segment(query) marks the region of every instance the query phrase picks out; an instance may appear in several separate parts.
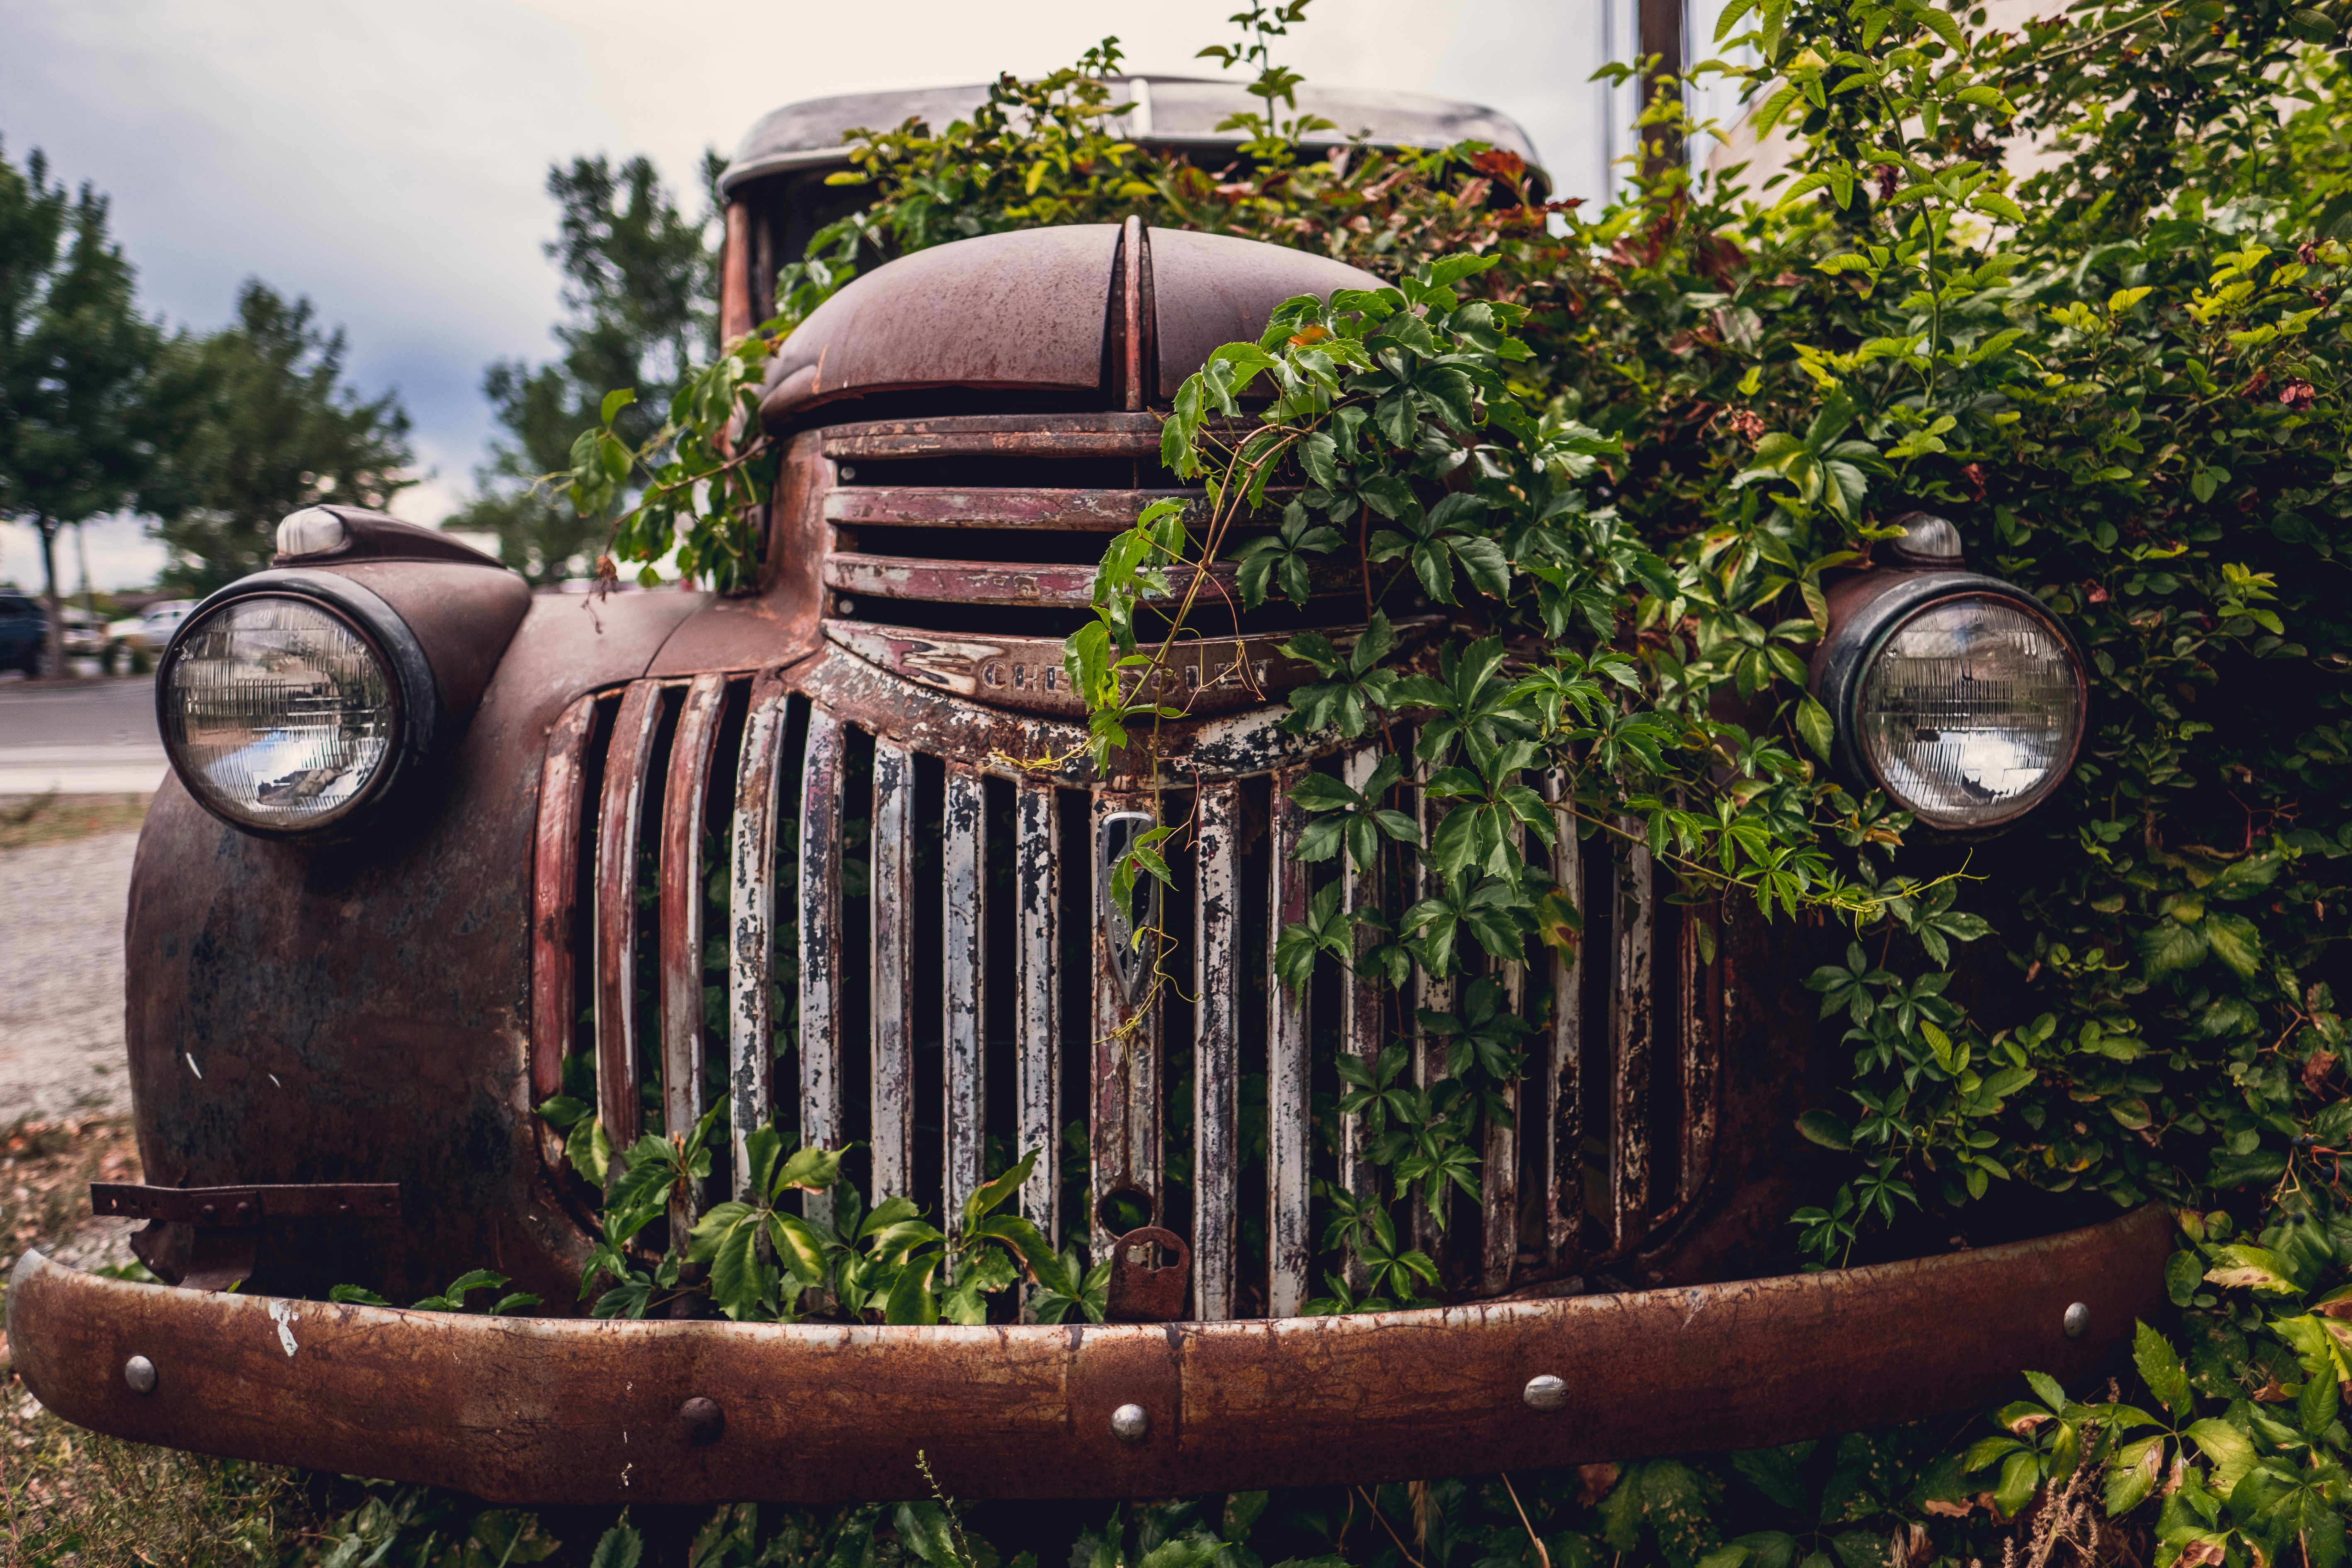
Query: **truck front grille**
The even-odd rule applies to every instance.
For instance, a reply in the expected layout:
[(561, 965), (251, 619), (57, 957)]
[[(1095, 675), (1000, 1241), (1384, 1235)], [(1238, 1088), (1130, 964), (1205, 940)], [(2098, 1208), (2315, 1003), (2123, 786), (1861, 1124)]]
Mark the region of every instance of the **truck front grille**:
[[(1393, 884), (1393, 866), (1361, 871), (1293, 858), (1305, 820), (1286, 797), (1302, 768), (1368, 774), (1370, 750), (1308, 757), (1255, 773), (1202, 773), (1154, 797), (1025, 771), (1013, 755), (951, 755), (912, 743), (822, 681), (708, 675), (639, 683), (582, 700), (557, 727), (546, 764), (539, 845), (533, 1077), (541, 1095), (590, 1069), (599, 1114), (618, 1148), (646, 1130), (683, 1129), (723, 1097), (734, 1133), (703, 1202), (731, 1194), (743, 1131), (772, 1119), (793, 1139), (866, 1145), (849, 1166), (869, 1193), (902, 1193), (950, 1215), (978, 1184), (1032, 1147), (1045, 1151), (1020, 1205), (1050, 1237), (1099, 1249), (1132, 1225), (1159, 1222), (1191, 1237), (1195, 1319), (1292, 1315), (1323, 1288), (1312, 1269), (1326, 1211), (1318, 1181), (1368, 1192), (1376, 1181), (1360, 1118), (1336, 1116), (1336, 1056), (1411, 1040), (1421, 1080), (1444, 1069), (1442, 1045), (1417, 1031), (1419, 1008), (1449, 1009), (1458, 980), (1404, 997), (1328, 971), (1302, 996), (1270, 981), (1272, 942), (1336, 876), (1349, 905)], [(1644, 852), (1583, 846), (1576, 873), (1591, 924), (1577, 957), (1538, 950), (1493, 976), (1545, 1024), (1482, 1139), (1483, 1202), (1456, 1204), (1444, 1232), (1421, 1215), (1416, 1238), (1444, 1260), (1454, 1294), (1488, 1296), (1628, 1264), (1700, 1200), (1713, 1163), (1724, 964), (1699, 962), (1696, 913), (1662, 901)], [(1123, 975), (1101, 919), (1099, 837), (1108, 818), (1138, 812), (1181, 825), (1156, 974)]]

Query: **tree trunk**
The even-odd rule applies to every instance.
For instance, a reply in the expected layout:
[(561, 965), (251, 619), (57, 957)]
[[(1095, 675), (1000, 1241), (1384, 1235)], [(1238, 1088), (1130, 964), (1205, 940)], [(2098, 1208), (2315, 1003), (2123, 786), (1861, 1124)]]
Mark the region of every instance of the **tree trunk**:
[[(1643, 110), (1660, 91), (1681, 97), (1680, 77), (1685, 66), (1684, 35), (1686, 26), (1685, 0), (1638, 0), (1639, 53), (1645, 58), (1654, 58), (1657, 65), (1642, 79), (1642, 107)], [(1643, 174), (1653, 179), (1679, 162), (1684, 155), (1682, 138), (1661, 126), (1643, 127)]]
[(46, 515), (37, 515), (36, 520), (41, 540), (48, 628), (47, 634), (48, 656), (45, 674), (53, 679), (69, 674), (65, 657), (65, 625), (55, 558), (55, 542), (60, 524)]

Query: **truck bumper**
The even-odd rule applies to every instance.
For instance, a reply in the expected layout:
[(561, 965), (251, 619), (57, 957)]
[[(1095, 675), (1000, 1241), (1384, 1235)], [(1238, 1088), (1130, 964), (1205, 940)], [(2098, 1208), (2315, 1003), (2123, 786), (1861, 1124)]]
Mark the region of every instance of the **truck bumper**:
[[(2151, 1205), (2101, 1225), (2027, 1242), (1850, 1270), (1622, 1294), (1344, 1317), (1182, 1324), (940, 1328), (495, 1319), (187, 1290), (100, 1279), (28, 1253), (13, 1273), (6, 1325), (18, 1374), (41, 1403), (76, 1425), (137, 1441), (276, 1463), (454, 1487), (501, 1503), (833, 1501), (929, 1495), (917, 1453), (957, 1498), (1123, 1497), (1467, 1474), (1769, 1445), (2001, 1401), (2029, 1367), (2075, 1388), (2103, 1372), (2163, 1303), (2169, 1217)], [(1114, 1435), (1112, 1413), (1132, 1404), (1146, 1416), (1139, 1438)], [(135, 1392), (124, 1372), (133, 1356), (152, 1364), (151, 1392)], [(1557, 1377), (1565, 1395), (1535, 1408), (1528, 1384)]]

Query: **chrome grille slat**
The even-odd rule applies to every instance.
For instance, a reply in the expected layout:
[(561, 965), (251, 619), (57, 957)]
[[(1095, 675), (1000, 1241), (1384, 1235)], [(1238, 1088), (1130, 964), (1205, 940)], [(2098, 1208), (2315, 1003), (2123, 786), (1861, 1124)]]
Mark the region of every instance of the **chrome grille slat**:
[[(1423, 969), (1416, 967), (1412, 980), (1411, 1034), (1414, 1051), (1413, 1074), (1416, 1086), (1427, 1089), (1447, 1078), (1449, 1068), (1447, 1047), (1442, 1038), (1423, 1028), (1418, 1016), (1423, 1010), (1449, 1014), (1454, 1006), (1457, 987), (1453, 977), (1433, 978)], [(1412, 1213), (1415, 1246), (1433, 1254), (1442, 1244), (1444, 1230), (1426, 1203), (1416, 1198)], [(1409, 867), (1407, 906), (1440, 890), (1436, 876), (1425, 860), (1415, 858)], [(1425, 846), (1430, 842), (1442, 814), (1442, 801), (1423, 790), (1415, 789), (1416, 824)], [(1451, 1187), (1438, 1197), (1442, 1208), (1451, 1204)]]
[(1059, 1238), (1060, 1019), (1059, 913), (1061, 906), (1058, 799), (1052, 784), (1024, 782), (1017, 787), (1015, 834), (1016, 1116), (1020, 1151), (1038, 1150), (1038, 1163), (1021, 1193), (1022, 1212), (1049, 1238)]
[[(1154, 1220), (1162, 1213), (1160, 1010), (1155, 1005), (1160, 959), (1157, 934), (1146, 938), (1144, 950), (1149, 971), (1131, 996), (1119, 974), (1103, 910), (1109, 903), (1108, 882), (1094, 889), (1097, 914), (1092, 924), (1093, 975), (1091, 1163), (1095, 1212), (1088, 1219), (1098, 1255), (1113, 1237), (1101, 1220), (1108, 1198), (1125, 1190), (1148, 1194)], [(1123, 812), (1152, 813), (1156, 805), (1150, 795), (1098, 791), (1092, 797), (1093, 842), (1100, 844), (1108, 816)], [(1136, 912), (1143, 912), (1145, 891), (1138, 886)]]
[(776, 842), (791, 698), (781, 685), (763, 683), (752, 693), (740, 754), (731, 839), (729, 942), (730, 1091), (732, 1197), (749, 1199), (751, 1168), (746, 1139), (772, 1114), (775, 1021), (772, 1016)]
[(673, 1131), (693, 1128), (704, 1113), (704, 1029), (702, 988), (704, 933), (703, 843), (705, 807), (729, 683), (723, 675), (697, 676), (686, 690), (669, 757), (662, 816), (660, 900), (660, 994), (661, 1073), (665, 1126)]
[(1230, 781), (1204, 785), (1198, 791), (1195, 841), (1195, 982), (1193, 1243), (1194, 1315), (1203, 1319), (1231, 1318), (1237, 1259), (1240, 960), (1241, 891), (1238, 862), (1241, 803), (1239, 786)]
[[(1654, 1029), (1653, 981), (1654, 878), (1649, 849), (1638, 845), (1625, 851), (1615, 894), (1617, 906), (1612, 1057), (1613, 1103), (1610, 1141), (1612, 1246), (1622, 1250), (1638, 1240), (1645, 1224), (1650, 1195), (1652, 1053)], [(1638, 833), (1641, 826), (1629, 820), (1626, 830)]]
[(963, 1201), (982, 1184), (985, 1151), (983, 1051), (986, 1016), (986, 853), (985, 781), (969, 765), (950, 764), (947, 771), (944, 813), (945, 1043), (945, 1217), (952, 1222), (961, 1213)]
[[(562, 1091), (564, 1060), (574, 1046), (578, 1010), (577, 914), (581, 899), (580, 855), (587, 792), (587, 766), (596, 725), (598, 700), (593, 693), (573, 702), (553, 726), (541, 772), (539, 827), (534, 843), (534, 905), (530, 1079), (532, 1103), (541, 1103)], [(561, 1160), (563, 1139), (556, 1130), (542, 1123), (541, 1154), (552, 1163)]]
[[(1370, 976), (1362, 961), (1379, 938), (1369, 927), (1358, 927), (1355, 935), (1356, 973), (1340, 977), (1339, 1050), (1370, 1063), (1377, 1059), (1382, 1042), (1382, 994), (1376, 978)], [(1380, 1179), (1370, 1158), (1366, 1121), (1360, 1112), (1342, 1116), (1339, 1170), (1347, 1189), (1358, 1193), (1370, 1192)], [(1381, 900), (1381, 860), (1360, 868), (1344, 847), (1340, 851), (1341, 909), (1349, 913), (1378, 907)], [(1367, 744), (1349, 752), (1341, 762), (1341, 779), (1350, 789), (1362, 790), (1377, 766), (1378, 748)], [(1361, 1263), (1350, 1260), (1350, 1287), (1360, 1289), (1366, 1281)]]
[[(1315, 1242), (1310, 1228), (1311, 1173), (1309, 1131), (1311, 1096), (1309, 988), (1290, 989), (1277, 977), (1268, 978), (1268, 1161), (1269, 1310), (1275, 1317), (1297, 1316), (1307, 1300)], [(1273, 775), (1270, 817), (1270, 851), (1274, 884), (1267, 938), (1269, 960), (1284, 927), (1307, 918), (1310, 901), (1308, 868), (1297, 858), (1306, 816), (1292, 797), (1307, 769), (1293, 766)]]
[[(812, 707), (803, 763), (799, 837), (799, 1010), (800, 1129), (802, 1140), (837, 1149), (844, 1142), (840, 1057), (840, 1019), (835, 998), (840, 968), (844, 725), (823, 707)], [(808, 1199), (808, 1213), (830, 1221), (830, 1196), (812, 1194)]]
[[(1505, 1114), (1496, 1116), (1490, 1110), (1485, 1119), (1481, 1170), (1482, 1242), (1480, 1278), (1483, 1289), (1491, 1292), (1507, 1289), (1517, 1254), (1519, 1184), (1519, 1129), (1523, 1079), (1513, 1078), (1496, 1090)], [(1524, 1008), (1527, 966), (1517, 962), (1502, 964), (1499, 974), (1506, 1007), (1516, 1013)]]
[(870, 973), (869, 1131), (874, 1185), (878, 1193), (909, 1193), (915, 1189), (915, 1053), (912, 985), (915, 822), (915, 771), (912, 754), (893, 742), (878, 739), (874, 746), (868, 911), (872, 957)]
[[(1083, 807), (1094, 844), (1112, 813), (1160, 810), (1155, 794), (1024, 773), (1021, 751), (945, 756), (953, 731), (853, 718), (770, 675), (644, 680), (575, 705), (551, 732), (534, 882), (548, 911), (534, 937), (533, 1089), (558, 1084), (571, 1041), (561, 994), (570, 952), (589, 946), (597, 1110), (617, 1144), (636, 1135), (642, 1064), (636, 1032), (657, 1028), (662, 1123), (680, 1131), (704, 1110), (700, 883), (712, 770), (731, 769), (727, 1040), (732, 1192), (743, 1196), (749, 1130), (778, 1119), (790, 1143), (869, 1144), (868, 1199), (897, 1193), (940, 1205), (949, 1224), (986, 1175), (989, 1148), (1041, 1153), (1018, 1202), (1048, 1238), (1108, 1245), (1101, 1199), (1132, 1188), (1160, 1224), (1190, 1214), (1193, 1316), (1297, 1315), (1318, 1279), (1316, 1179), (1387, 1185), (1355, 1116), (1315, 1142), (1312, 994), (1269, 983), (1263, 1020), (1267, 1128), (1263, 1170), (1240, 1136), (1244, 1085), (1258, 1034), (1252, 971), (1260, 919), (1268, 955), (1323, 885), (1337, 882), (1345, 908), (1435, 890), (1416, 868), (1296, 859), (1307, 819), (1291, 797), (1312, 767), (1329, 767), (1360, 789), (1380, 748), (1248, 750), (1220, 738), (1191, 784), (1192, 831), (1167, 847), (1184, 876), (1153, 965), (1127, 990), (1111, 963), (1096, 867), (1086, 858), (1065, 881), (1064, 812)], [(1723, 1026), (1711, 1008), (1729, 972), (1701, 963), (1696, 923), (1712, 910), (1655, 910), (1657, 869), (1643, 848), (1577, 847), (1566, 775), (1541, 780), (1559, 827), (1564, 885), (1580, 900), (1590, 863), (1591, 941), (1527, 963), (1486, 965), (1517, 1005), (1548, 984), (1549, 1026), (1528, 1043), (1526, 1072), (1476, 1131), (1484, 1201), (1456, 1205), (1451, 1230), (1426, 1223), (1414, 1195), (1411, 1232), (1460, 1288), (1494, 1295), (1518, 1279), (1521, 1205), (1536, 1200), (1527, 1233), (1556, 1274), (1631, 1261), (1696, 1199), (1712, 1169)], [(1418, 1025), (1419, 1011), (1458, 1008), (1464, 983), (1421, 980), (1402, 995), (1339, 974), (1318, 982), (1339, 1005), (1322, 1044), (1370, 1058), (1392, 1038), (1408, 1042), (1417, 1084), (1444, 1078), (1446, 1041)], [(1191, 1194), (1171, 1202), (1165, 1162), (1165, 1008), (1191, 1006)], [(845, 950), (844, 853), (871, 735), (871, 897), (856, 926), (872, 956)], [(1067, 1213), (1059, 1162), (1063, 1097), (1086, 1084), (1095, 1212)], [(866, 1005), (872, 1115), (845, 1103), (843, 1027)], [(1009, 915), (991, 940), (990, 843), (1010, 834)], [(775, 1018), (779, 961), (796, 958), (797, 1029)], [(1268, 837), (1250, 847), (1244, 826), (1260, 788), (1269, 792)], [(991, 1039), (987, 1002), (992, 966), (1013, 993)], [(1263, 1253), (1241, 1215), (1243, 1192), (1265, 1204)], [(1091, 951), (1091, 975), (1066, 976), (1064, 942)], [(940, 1067), (926, 1064), (932, 995), (941, 1008)], [(660, 897), (641, 910), (643, 868), (658, 859)], [(1588, 962), (1603, 964), (1592, 1017), (1582, 1005)], [(940, 1105), (939, 1131), (919, 1131), (918, 1106)], [(991, 1075), (1001, 1074), (1008, 1100), (991, 1112)], [(1413, 798), (1425, 835), (1438, 803)], [(798, 1064), (783, 1084), (774, 1064), (789, 1050)]]
[[(1583, 988), (1585, 943), (1580, 936), (1566, 952), (1552, 950), (1549, 965), (1552, 1007), (1548, 1038), (1548, 1085), (1550, 1111), (1547, 1155), (1547, 1263), (1573, 1262), (1579, 1252), (1586, 1197), (1582, 1068)], [(1571, 785), (1565, 770), (1552, 768), (1545, 774), (1542, 794), (1552, 804), (1557, 842), (1554, 865), (1566, 869), (1555, 874), (1581, 910), (1586, 901), (1580, 873), (1582, 858), (1573, 810)]]
[(600, 812), (594, 903), (595, 1022), (599, 1116), (616, 1151), (635, 1142), (640, 1127), (639, 1056), (634, 1000), (637, 917), (635, 885), (644, 795), (662, 716), (663, 687), (649, 681), (630, 686), (621, 703), (607, 759)]

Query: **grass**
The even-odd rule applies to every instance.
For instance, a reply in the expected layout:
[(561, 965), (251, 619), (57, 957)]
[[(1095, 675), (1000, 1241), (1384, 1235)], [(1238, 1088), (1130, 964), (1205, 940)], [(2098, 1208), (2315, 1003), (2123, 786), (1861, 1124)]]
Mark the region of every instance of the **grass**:
[(136, 830), (143, 822), (151, 797), (143, 794), (97, 794), (71, 795), (51, 792), (39, 795), (0, 801), (0, 851), (67, 841), (94, 835)]
[[(130, 1568), (133, 1565), (276, 1563), (302, 1502), (292, 1473), (126, 1443), (79, 1430), (47, 1413), (16, 1381), (0, 1337), (0, 1368), (6, 1368), (0, 1414), (0, 1559), (29, 1568)], [(0, 1131), (0, 1205), (7, 1227), (0, 1238), (0, 1272), (29, 1248), (94, 1255), (105, 1251), (105, 1233), (93, 1234), (87, 1184), (93, 1180), (140, 1180), (139, 1162), (127, 1118), (25, 1121)]]

